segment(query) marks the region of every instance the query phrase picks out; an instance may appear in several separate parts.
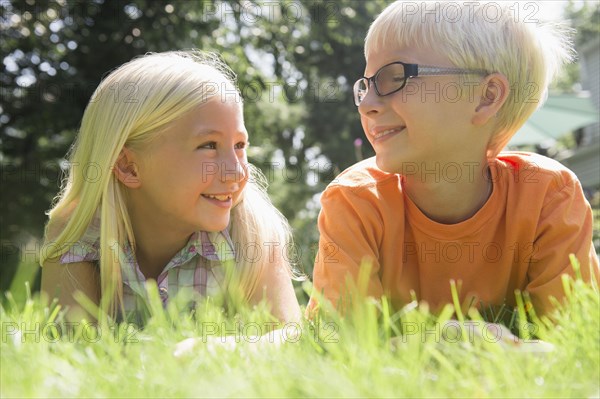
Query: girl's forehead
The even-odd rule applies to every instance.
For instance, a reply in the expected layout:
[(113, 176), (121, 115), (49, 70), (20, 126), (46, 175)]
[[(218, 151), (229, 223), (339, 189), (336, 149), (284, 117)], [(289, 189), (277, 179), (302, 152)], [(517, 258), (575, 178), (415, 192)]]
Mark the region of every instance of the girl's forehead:
[(241, 108), (243, 104), (243, 99), (240, 92), (231, 82), (227, 81), (218, 82), (218, 89), (208, 99), (209, 102), (214, 101), (219, 101), (223, 104), (233, 106), (237, 108)]
[(183, 136), (187, 135), (191, 135), (200, 130), (230, 131), (241, 130), (244, 125), (242, 103), (232, 96), (226, 97), (217, 94), (191, 109), (172, 122), (165, 130), (171, 135), (175, 132)]
[(228, 93), (225, 95), (218, 95), (213, 98), (206, 107), (200, 107), (200, 110), (203, 110), (205, 114), (220, 113), (235, 114), (243, 117), (243, 100), (240, 94), (238, 93), (234, 95), (232, 93)]
[(224, 96), (216, 95), (205, 104), (202, 104), (196, 108), (194, 115), (191, 117), (193, 122), (203, 126), (207, 128), (211, 128), (216, 130), (233, 131), (244, 130), (243, 103), (241, 97), (230, 95)]

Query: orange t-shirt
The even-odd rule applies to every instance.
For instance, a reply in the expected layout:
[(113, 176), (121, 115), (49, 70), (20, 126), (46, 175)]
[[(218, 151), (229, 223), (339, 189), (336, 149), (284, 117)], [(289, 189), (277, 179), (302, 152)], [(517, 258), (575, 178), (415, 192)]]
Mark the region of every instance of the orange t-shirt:
[[(343, 297), (348, 275), (356, 282), (363, 260), (370, 260), (372, 265), (367, 290), (369, 296), (379, 297), (385, 294), (396, 308), (411, 302), (411, 291), (435, 309), (446, 303), (452, 303), (450, 281), (455, 280), (461, 287), (459, 294), (461, 304), (472, 303), (480, 307), (515, 306), (515, 290), (528, 291), (537, 314), (547, 313), (552, 307), (549, 295), (561, 300), (564, 296), (561, 275), (565, 273), (574, 275), (568, 255), (574, 253), (580, 261), (583, 278), (589, 281), (592, 273), (599, 279), (598, 258), (592, 244), (592, 212), (575, 175), (559, 163), (543, 156), (528, 153), (506, 152), (490, 163), (493, 190), (487, 202), (473, 217), (456, 224), (440, 224), (426, 217), (402, 190), (402, 175), (383, 172), (376, 167), (374, 157), (348, 168), (332, 182), (321, 196), (322, 208), (318, 223), (320, 234), (319, 250), (314, 269), (314, 288), (335, 304)], [(309, 304), (310, 310), (317, 304), (314, 293)]]

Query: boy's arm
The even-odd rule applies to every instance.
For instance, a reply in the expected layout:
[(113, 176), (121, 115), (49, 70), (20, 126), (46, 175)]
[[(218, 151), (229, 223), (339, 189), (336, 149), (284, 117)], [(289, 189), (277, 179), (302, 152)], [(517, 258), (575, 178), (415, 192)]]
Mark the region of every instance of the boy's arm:
[(75, 292), (79, 291), (88, 297), (93, 303), (98, 304), (100, 296), (100, 279), (97, 267), (93, 262), (80, 262), (63, 264), (57, 260), (47, 261), (42, 268), (41, 291), (47, 294), (50, 300), (57, 298), (60, 306), (69, 308), (67, 319), (74, 321), (79, 321), (85, 317), (90, 319), (90, 315), (82, 309), (74, 297)]
[(382, 294), (382, 286), (379, 276), (380, 269), (379, 256), (379, 246), (383, 222), (372, 201), (376, 201), (376, 198), (370, 198), (368, 191), (350, 187), (330, 186), (323, 194), (321, 199), (322, 209), (319, 215), (318, 224), (320, 236), (318, 252), (315, 261), (313, 276), (313, 292), (308, 307), (309, 311), (314, 310), (317, 304), (318, 296), (322, 295), (334, 305), (339, 308), (343, 306), (343, 302), (346, 298), (346, 284), (349, 279), (356, 285), (361, 268), (370, 263), (371, 269), (368, 273), (368, 285), (365, 294), (379, 298)]
[(549, 314), (554, 308), (548, 296), (552, 296), (561, 301), (564, 299), (564, 291), (561, 278), (563, 274), (575, 275), (569, 259), (569, 254), (574, 254), (577, 258), (581, 265), (581, 277), (589, 283), (594, 275), (597, 282), (600, 277), (598, 259), (592, 244), (592, 211), (584, 196), (580, 183), (568, 173), (561, 176), (564, 181), (564, 187), (551, 195), (545, 203), (541, 215), (528, 271), (529, 282), (526, 288), (530, 295), (537, 314)]

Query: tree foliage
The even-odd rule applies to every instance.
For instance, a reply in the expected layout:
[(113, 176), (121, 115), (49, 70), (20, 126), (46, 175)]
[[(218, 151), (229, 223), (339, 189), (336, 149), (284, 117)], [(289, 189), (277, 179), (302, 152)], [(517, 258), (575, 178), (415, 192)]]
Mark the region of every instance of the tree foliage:
[[(573, 39), (576, 49), (600, 37), (600, 2), (596, 1), (586, 1), (582, 4), (573, 0), (569, 0), (564, 10), (565, 22), (570, 27), (575, 30)], [(552, 89), (563, 92), (572, 92), (576, 90), (576, 85), (580, 80), (580, 63), (572, 63), (565, 66), (561, 72), (561, 74), (552, 86)]]

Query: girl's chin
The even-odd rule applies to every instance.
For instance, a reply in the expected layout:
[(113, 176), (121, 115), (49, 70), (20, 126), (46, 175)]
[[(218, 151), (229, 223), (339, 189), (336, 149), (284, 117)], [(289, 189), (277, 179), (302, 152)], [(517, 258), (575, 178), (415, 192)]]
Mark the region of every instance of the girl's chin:
[(227, 220), (219, 221), (215, 221), (211, 223), (204, 223), (200, 225), (198, 230), (202, 231), (211, 232), (219, 232), (225, 230), (228, 226), (230, 221), (228, 218)]

